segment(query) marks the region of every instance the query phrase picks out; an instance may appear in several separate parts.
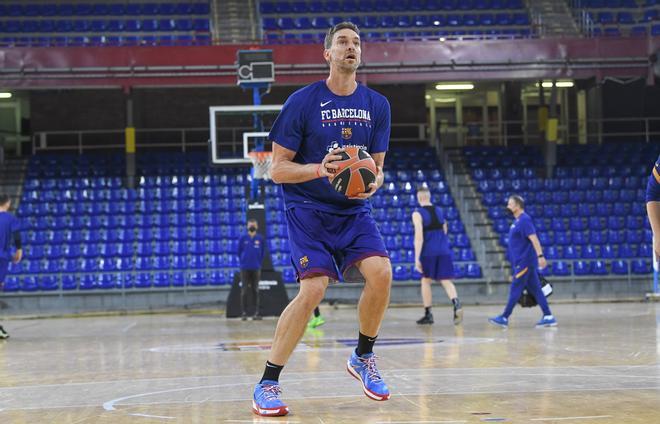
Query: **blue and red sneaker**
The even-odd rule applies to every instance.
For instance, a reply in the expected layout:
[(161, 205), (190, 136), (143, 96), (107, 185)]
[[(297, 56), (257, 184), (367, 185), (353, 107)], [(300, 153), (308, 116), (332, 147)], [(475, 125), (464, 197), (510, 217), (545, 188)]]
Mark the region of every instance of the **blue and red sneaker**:
[(376, 366), (376, 354), (370, 353), (359, 357), (354, 350), (351, 356), (347, 363), (347, 370), (350, 374), (361, 382), (364, 393), (371, 399), (379, 401), (383, 401), (389, 399), (390, 395), (389, 389), (383, 380)]
[(254, 413), (261, 416), (283, 416), (289, 414), (289, 407), (281, 401), (279, 397), (282, 391), (277, 381), (264, 380), (263, 382), (256, 385), (254, 390), (252, 406)]

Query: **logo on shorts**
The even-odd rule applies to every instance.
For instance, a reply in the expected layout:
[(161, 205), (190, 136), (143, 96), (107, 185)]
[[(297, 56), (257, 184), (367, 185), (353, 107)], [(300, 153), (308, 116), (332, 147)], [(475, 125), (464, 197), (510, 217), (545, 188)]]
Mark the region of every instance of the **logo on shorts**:
[(348, 139), (352, 138), (352, 128), (348, 127), (346, 128), (342, 128), (342, 138), (344, 139)]
[(302, 256), (304, 257), (300, 258), (299, 262), (302, 268), (306, 268), (308, 266), (309, 262), (309, 260), (307, 256)]

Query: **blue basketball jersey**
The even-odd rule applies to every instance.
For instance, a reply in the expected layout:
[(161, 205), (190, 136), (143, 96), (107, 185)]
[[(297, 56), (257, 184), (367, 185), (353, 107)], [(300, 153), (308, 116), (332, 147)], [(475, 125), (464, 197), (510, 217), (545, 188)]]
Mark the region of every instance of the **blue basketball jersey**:
[[(269, 139), (281, 146), (296, 152), (293, 161), (300, 164), (320, 163), (326, 154), (334, 148), (352, 145), (357, 146), (373, 154), (387, 151), (389, 143), (390, 129), (390, 107), (387, 98), (359, 83), (353, 94), (346, 96), (338, 96), (329, 90), (324, 79), (307, 86), (295, 92), (287, 99), (270, 132)], [(318, 178), (307, 182), (292, 184), (282, 184), (283, 195), (287, 209), (295, 207), (310, 208), (338, 214), (352, 214), (371, 209), (368, 201), (349, 199), (334, 190), (327, 178)]]
[(522, 213), (511, 225), (509, 233), (509, 248), (508, 253), (509, 259), (514, 269), (514, 274), (527, 267), (538, 267), (538, 260), (535, 251), (531, 242), (529, 236), (536, 233), (531, 217), (527, 213)]
[(656, 161), (652, 170), (651, 174), (648, 179), (646, 194), (646, 202), (656, 202), (660, 201), (660, 157), (658, 157), (657, 161)]
[(8, 212), (0, 212), (0, 259), (10, 260), (12, 257), (11, 247), (13, 239), (13, 233), (19, 231), (18, 219), (12, 214)]
[(416, 208), (416, 212), (420, 213), (422, 220), (424, 230), (422, 250), (420, 256), (430, 256), (449, 255), (452, 253), (447, 235), (446, 235), (442, 226), (446, 221), (442, 212), (441, 208), (436, 206), (432, 208), (437, 218), (437, 223), (440, 228), (432, 228), (433, 220), (429, 210), (423, 207)]

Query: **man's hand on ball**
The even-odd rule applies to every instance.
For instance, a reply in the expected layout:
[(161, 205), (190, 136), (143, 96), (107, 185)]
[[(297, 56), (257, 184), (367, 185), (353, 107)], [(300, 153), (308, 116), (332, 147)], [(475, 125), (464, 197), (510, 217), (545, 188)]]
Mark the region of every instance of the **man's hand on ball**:
[(331, 162), (336, 161), (343, 158), (337, 154), (346, 150), (343, 148), (337, 148), (329, 152), (323, 159), (317, 170), (317, 175), (320, 177), (332, 177), (335, 173), (339, 166)]
[(378, 172), (376, 178), (376, 182), (369, 184), (369, 190), (364, 193), (360, 193), (355, 196), (348, 198), (351, 199), (356, 199), (365, 200), (373, 196), (376, 191), (382, 186), (384, 179), (384, 175), (382, 167), (377, 166)]

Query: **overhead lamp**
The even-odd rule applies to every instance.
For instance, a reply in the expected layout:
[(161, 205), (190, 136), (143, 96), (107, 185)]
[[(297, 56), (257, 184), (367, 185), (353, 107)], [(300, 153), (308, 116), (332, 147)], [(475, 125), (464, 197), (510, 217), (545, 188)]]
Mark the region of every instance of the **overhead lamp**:
[[(569, 88), (574, 86), (574, 85), (573, 81), (558, 81), (554, 84), (559, 88)], [(553, 84), (552, 81), (543, 81), (542, 84), (543, 88), (552, 88)], [(538, 83), (536, 83), (536, 87), (540, 87)]]
[(450, 98), (436, 98), (435, 101), (439, 103), (452, 103), (456, 101), (456, 98), (452, 98), (454, 97)]
[(0, 99), (8, 99), (12, 97), (12, 93), (10, 92), (0, 92)]
[(436, 90), (444, 90), (442, 91), (453, 90), (455, 91), (460, 90), (470, 90), (474, 89), (474, 84), (470, 83), (448, 83), (446, 84), (438, 84), (435, 86)]

